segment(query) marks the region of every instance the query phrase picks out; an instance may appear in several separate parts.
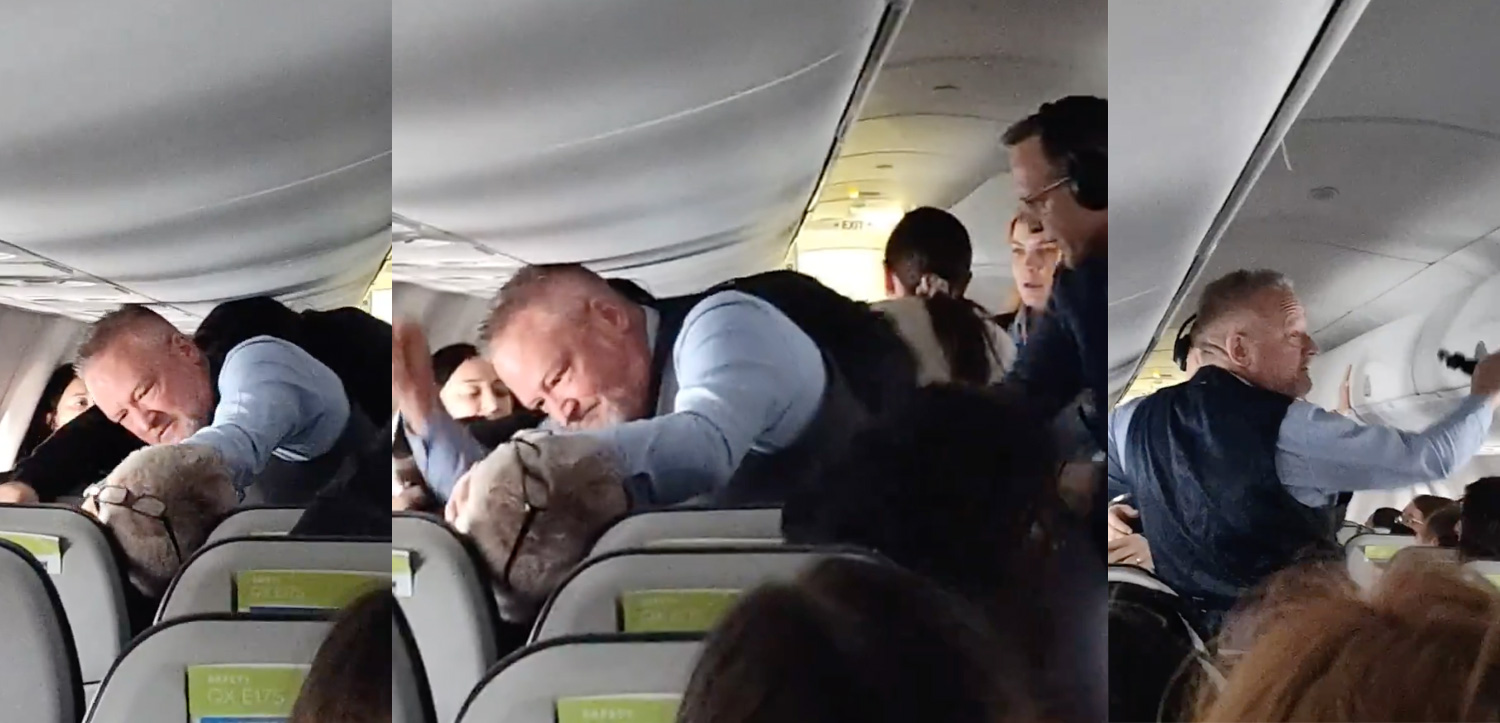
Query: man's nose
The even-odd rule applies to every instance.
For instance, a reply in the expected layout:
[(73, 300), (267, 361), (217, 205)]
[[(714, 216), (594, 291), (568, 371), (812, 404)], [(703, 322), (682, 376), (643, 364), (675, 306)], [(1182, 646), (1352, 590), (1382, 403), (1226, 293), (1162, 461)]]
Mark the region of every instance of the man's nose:
[(569, 398), (561, 400), (557, 407), (559, 411), (559, 419), (564, 423), (572, 423), (576, 421), (579, 413), (580, 407), (579, 403), (574, 399)]

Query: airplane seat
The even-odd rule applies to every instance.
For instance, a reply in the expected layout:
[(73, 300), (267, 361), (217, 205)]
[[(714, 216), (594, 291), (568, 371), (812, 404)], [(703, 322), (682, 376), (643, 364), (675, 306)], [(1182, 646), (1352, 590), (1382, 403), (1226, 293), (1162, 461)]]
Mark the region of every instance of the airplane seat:
[(210, 613), (176, 618), (152, 627), (134, 641), (108, 673), (84, 722), (89, 723), (139, 723), (143, 721), (235, 720), (283, 720), (294, 703), (307, 670), (332, 625), (331, 621), (263, 614)]
[(488, 568), (471, 545), (439, 517), (430, 514), (401, 512), (392, 514), (391, 562), (396, 598), (412, 632), (433, 693), (437, 720), (447, 723), (454, 721), (465, 699), (499, 657), (497, 605), (490, 586)]
[(1499, 589), (1500, 587), (1500, 560), (1489, 560), (1472, 560), (1468, 561), (1463, 564), (1464, 569), (1477, 574), (1482, 578)]
[(553, 723), (557, 721), (671, 721), (702, 649), (701, 635), (660, 633), (568, 636), (525, 647), (494, 666), (469, 696), (458, 718), (459, 723)]
[(406, 617), (398, 605), (392, 619), (392, 723), (438, 723), (430, 682)]
[(662, 544), (727, 544), (741, 542), (755, 544), (776, 543), (782, 540), (780, 507), (729, 509), (673, 509), (636, 512), (621, 519), (606, 530), (593, 545), (590, 557), (626, 549), (650, 547)]
[(86, 701), (91, 699), (110, 667), (131, 638), (131, 624), (120, 554), (113, 538), (97, 520), (76, 508), (48, 505), (0, 506), (0, 536), (31, 550), (49, 571), (49, 580), (56, 590), (69, 626), (74, 632), (72, 645), (76, 648)]
[[(1161, 593), (1175, 599), (1180, 599), (1180, 595), (1173, 589), (1153, 573), (1143, 568), (1131, 565), (1111, 564), (1108, 569), (1107, 578), (1110, 589), (1114, 589), (1115, 585), (1132, 585)], [(1201, 653), (1207, 654), (1208, 648), (1197, 630), (1179, 610), (1176, 614), (1183, 627), (1189, 635), (1195, 649)]]
[(305, 508), (300, 506), (282, 505), (259, 505), (238, 508), (225, 517), (210, 533), (205, 544), (210, 544), (218, 541), (235, 537), (269, 536), (282, 535), (289, 533), (301, 518)]
[(618, 551), (587, 560), (572, 571), (547, 600), (529, 637), (532, 644), (563, 636), (623, 632), (701, 632), (709, 629), (733, 604), (740, 593), (767, 582), (791, 580), (818, 561), (831, 556), (851, 556), (880, 561), (876, 554), (854, 549), (771, 544), (755, 548), (738, 546), (730, 547), (649, 548)]
[(233, 537), (205, 546), (190, 557), (168, 587), (155, 616), (158, 624), (179, 617), (214, 612), (255, 612), (259, 610), (296, 610), (330, 615), (375, 586), (390, 586), (390, 542), (363, 538), (309, 538), (289, 537)]
[(1416, 545), (1416, 537), (1409, 535), (1393, 535), (1365, 533), (1350, 538), (1344, 545), (1347, 570), (1352, 580), (1363, 589), (1369, 589), (1377, 582), (1381, 573), (1400, 549)]
[(34, 723), (78, 723), (84, 711), (83, 685), (73, 636), (57, 590), (42, 564), (18, 544), (0, 539), (0, 636), (3, 640), (4, 662), (0, 664), (0, 720)]

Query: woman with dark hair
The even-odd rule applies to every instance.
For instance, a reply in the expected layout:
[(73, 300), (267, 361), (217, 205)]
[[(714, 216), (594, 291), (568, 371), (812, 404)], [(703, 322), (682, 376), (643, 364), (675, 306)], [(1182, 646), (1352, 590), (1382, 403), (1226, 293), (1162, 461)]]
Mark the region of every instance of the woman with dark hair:
[(1418, 495), (1402, 509), (1398, 522), (1406, 527), (1411, 529), (1416, 536), (1422, 536), (1426, 526), (1432, 515), (1445, 508), (1456, 504), (1455, 500), (1435, 495)]
[(15, 459), (24, 459), (54, 432), (90, 408), (93, 404), (88, 392), (71, 365), (65, 364), (56, 368), (47, 382)]
[(391, 688), (392, 676), (392, 618), (395, 613), (395, 599), (387, 589), (364, 595), (342, 611), (315, 656), (289, 719), (289, 723), (389, 723), (392, 718)]
[(481, 418), (496, 419), (509, 416), (515, 408), (513, 397), (496, 375), (493, 366), (481, 357), (476, 347), (470, 344), (460, 343), (441, 348), (432, 355), (434, 376), (440, 389), (439, 394), (444, 408), (453, 419)]
[(917, 357), (919, 384), (959, 382), (975, 386), (999, 382), (1015, 357), (1014, 344), (984, 308), (963, 296), (971, 279), (972, 248), (967, 231), (957, 218), (939, 209), (924, 206), (908, 213), (891, 233), (885, 252), (886, 289), (893, 299), (872, 305), (889, 319)]
[(1012, 647), (962, 601), (915, 575), (888, 565), (846, 558), (833, 558), (819, 563), (790, 583), (769, 583), (747, 594), (709, 636), (679, 709), (677, 723), (824, 723), (863, 722), (1001, 723), (1037, 720), (1023, 681), (1027, 671), (1013, 656)]

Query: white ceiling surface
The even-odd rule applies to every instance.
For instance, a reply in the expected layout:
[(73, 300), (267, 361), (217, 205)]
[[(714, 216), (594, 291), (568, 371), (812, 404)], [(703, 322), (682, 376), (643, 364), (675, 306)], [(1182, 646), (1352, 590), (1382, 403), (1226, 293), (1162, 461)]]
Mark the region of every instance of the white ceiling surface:
[(1114, 154), (1110, 172), (1112, 249), (1110, 272), (1110, 358), (1112, 391), (1124, 389), (1187, 273), (1196, 252), (1267, 127), (1332, 6), (1333, 0), (1259, 0), (1230, 3), (1203, 3), (1196, 0), (1118, 0), (1109, 6), (1110, 129)]
[[(426, 239), (397, 246), (396, 280), (487, 297), (520, 262), (583, 261), (606, 273), (637, 278), (661, 295), (691, 291), (730, 277), (779, 266), (814, 192), (884, 4), (876, 0), (765, 0), (753, 3), (695, 0), (528, 0), (451, 2), (435, 9), (412, 0), (396, 5), (394, 201), (398, 215), (435, 228), (414, 233)], [(985, 0), (916, 0), (858, 118), (847, 134), (798, 243), (799, 249), (882, 246), (885, 232), (827, 231), (825, 224), (849, 218), (858, 204), (949, 207), (1005, 168), (999, 136), (1008, 124), (1063, 93), (1105, 93), (1107, 24), (1104, 0), (997, 2)], [(1004, 240), (976, 239), (980, 275), (1006, 255), (985, 252)]]
[(13, 3), (0, 26), (0, 85), (7, 99), (0, 117), (0, 242), (0, 302), (87, 320), (124, 302), (149, 303), (189, 328), (217, 302), (250, 295), (275, 294), (298, 307), (357, 305), (390, 247), (390, 10), (387, 4), (352, 0), (204, 3), (193, 0), (148, 0), (129, 3), (89, 3), (87, 13), (68, 3)]

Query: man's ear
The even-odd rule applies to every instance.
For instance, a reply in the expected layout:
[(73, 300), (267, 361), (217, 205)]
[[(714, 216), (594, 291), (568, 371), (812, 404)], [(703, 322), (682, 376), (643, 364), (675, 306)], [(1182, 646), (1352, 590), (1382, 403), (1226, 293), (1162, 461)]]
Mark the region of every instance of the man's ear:
[(1247, 368), (1253, 366), (1254, 352), (1247, 336), (1242, 331), (1232, 331), (1226, 336), (1224, 348), (1231, 361), (1238, 366)]
[(611, 299), (596, 297), (589, 300), (589, 305), (593, 313), (608, 329), (618, 332), (623, 332), (629, 328), (629, 317), (626, 309), (623, 304)]

